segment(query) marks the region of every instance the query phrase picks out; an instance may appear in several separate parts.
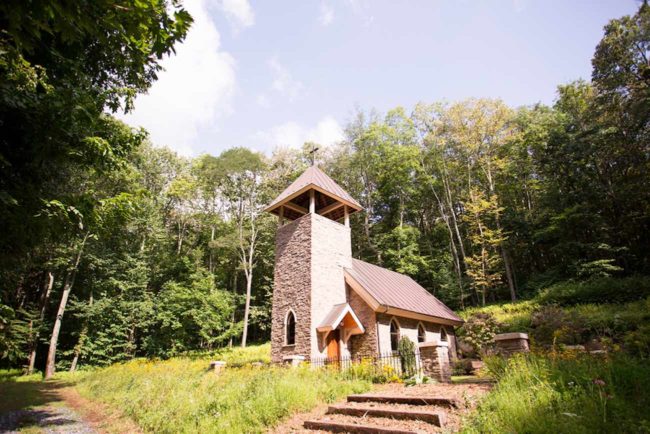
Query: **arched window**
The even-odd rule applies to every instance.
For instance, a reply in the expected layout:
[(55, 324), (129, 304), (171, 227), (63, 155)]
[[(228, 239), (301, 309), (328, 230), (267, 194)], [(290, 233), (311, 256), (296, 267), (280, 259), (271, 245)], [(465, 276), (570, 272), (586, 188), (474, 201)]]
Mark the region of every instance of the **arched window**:
[(296, 323), (295, 314), (290, 310), (287, 315), (285, 322), (285, 345), (295, 345), (295, 335)]
[(419, 322), (418, 327), (418, 343), (422, 343), (426, 341), (426, 330), (423, 324)]
[(448, 336), (445, 328), (443, 327), (441, 327), (440, 336), (440, 341), (443, 342), (447, 342), (448, 340)]
[(400, 327), (397, 321), (398, 320), (392, 319), (390, 323), (390, 333), (391, 351), (398, 351), (398, 345), (400, 337)]

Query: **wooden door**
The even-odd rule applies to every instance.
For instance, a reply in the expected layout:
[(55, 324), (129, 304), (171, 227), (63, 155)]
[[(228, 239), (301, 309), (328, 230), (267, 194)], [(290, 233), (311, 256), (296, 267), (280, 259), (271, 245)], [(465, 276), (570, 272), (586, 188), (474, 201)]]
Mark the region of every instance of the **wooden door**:
[(327, 339), (327, 355), (328, 359), (333, 360), (339, 360), (340, 355), (339, 344), (339, 330), (333, 330), (328, 334)]

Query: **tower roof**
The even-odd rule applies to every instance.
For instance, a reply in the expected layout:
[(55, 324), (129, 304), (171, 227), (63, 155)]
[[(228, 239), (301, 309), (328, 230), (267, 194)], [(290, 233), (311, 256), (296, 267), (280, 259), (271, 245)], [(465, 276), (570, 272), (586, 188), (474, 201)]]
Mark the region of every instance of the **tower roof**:
[(315, 190), (316, 200), (316, 212), (335, 220), (343, 217), (343, 205), (347, 206), (350, 213), (362, 210), (362, 206), (348, 193), (333, 180), (316, 166), (311, 166), (304, 172), (266, 207), (265, 211), (278, 214), (281, 206), (285, 206), (284, 216), (290, 219), (295, 219), (308, 212), (310, 190)]

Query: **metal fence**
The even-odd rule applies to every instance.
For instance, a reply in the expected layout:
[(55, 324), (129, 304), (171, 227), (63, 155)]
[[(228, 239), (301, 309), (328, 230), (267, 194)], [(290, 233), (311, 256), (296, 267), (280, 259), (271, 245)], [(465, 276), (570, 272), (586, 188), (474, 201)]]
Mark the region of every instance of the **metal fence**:
[(375, 378), (384, 377), (388, 379), (393, 377), (406, 378), (422, 374), (422, 364), (419, 351), (416, 349), (414, 353), (401, 355), (397, 352), (390, 352), (369, 356), (352, 357), (348, 356), (342, 356), (338, 358), (317, 357), (305, 361), (313, 367), (335, 370), (354, 377), (371, 377)]

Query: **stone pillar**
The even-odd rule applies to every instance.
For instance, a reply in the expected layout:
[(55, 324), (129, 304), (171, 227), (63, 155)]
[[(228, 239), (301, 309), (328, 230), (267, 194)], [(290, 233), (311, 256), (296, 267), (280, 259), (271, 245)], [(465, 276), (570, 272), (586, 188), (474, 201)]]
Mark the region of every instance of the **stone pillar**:
[(449, 360), (448, 342), (436, 341), (438, 342), (425, 342), (419, 344), (420, 356), (423, 373), (427, 376), (441, 382), (451, 382), (451, 368)]
[(215, 374), (219, 374), (226, 366), (226, 362), (224, 361), (212, 361), (210, 364), (210, 369), (212, 369)]
[(527, 333), (505, 333), (503, 334), (499, 334), (494, 337), (494, 340), (497, 351), (501, 354), (506, 355), (510, 355), (514, 353), (525, 352), (529, 352), (529, 339)]

